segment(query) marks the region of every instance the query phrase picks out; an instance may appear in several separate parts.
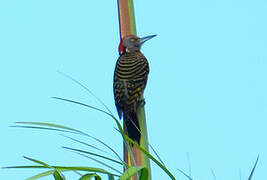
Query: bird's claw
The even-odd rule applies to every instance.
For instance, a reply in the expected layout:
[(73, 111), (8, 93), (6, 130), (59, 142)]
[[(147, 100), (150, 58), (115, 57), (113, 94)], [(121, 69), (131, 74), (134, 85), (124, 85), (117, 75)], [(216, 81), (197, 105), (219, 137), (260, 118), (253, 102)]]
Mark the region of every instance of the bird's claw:
[(138, 106), (140, 106), (144, 107), (146, 103), (144, 99), (138, 101)]

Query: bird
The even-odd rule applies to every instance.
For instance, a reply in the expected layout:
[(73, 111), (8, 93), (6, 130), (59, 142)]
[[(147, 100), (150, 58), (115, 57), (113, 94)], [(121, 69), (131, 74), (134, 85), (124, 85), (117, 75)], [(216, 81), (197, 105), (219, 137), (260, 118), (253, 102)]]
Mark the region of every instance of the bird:
[(125, 124), (126, 130), (125, 128), (126, 135), (134, 141), (140, 144), (141, 135), (139, 122), (137, 116), (137, 106), (146, 104), (143, 98), (144, 92), (147, 82), (149, 71), (149, 64), (146, 58), (140, 50), (142, 46), (146, 41), (151, 39), (157, 35), (152, 35), (141, 38), (135, 35), (130, 35), (121, 39), (119, 46), (119, 57), (116, 63), (114, 73), (113, 86), (114, 98), (117, 111), (120, 119), (123, 117)]

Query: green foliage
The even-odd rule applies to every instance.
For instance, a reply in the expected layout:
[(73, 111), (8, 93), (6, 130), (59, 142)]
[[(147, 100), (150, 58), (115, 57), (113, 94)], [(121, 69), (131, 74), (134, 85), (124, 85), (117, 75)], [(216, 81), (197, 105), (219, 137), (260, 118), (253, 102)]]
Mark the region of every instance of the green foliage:
[[(48, 171), (46, 171), (31, 177), (27, 180), (33, 180), (38, 179), (45, 176), (53, 175), (56, 180), (65, 178), (62, 172), (67, 171), (72, 171), (80, 175), (80, 179), (89, 179), (94, 177), (97, 180), (102, 178), (96, 173), (100, 173), (108, 175), (108, 179), (112, 180), (115, 177), (119, 177), (120, 180), (125, 180), (137, 173), (140, 173), (139, 180), (147, 180), (149, 172), (147, 168), (134, 166), (130, 167), (124, 163), (116, 152), (112, 148), (102, 141), (97, 138), (91, 136), (79, 130), (65, 126), (51, 123), (35, 122), (16, 122), (16, 125), (11, 127), (17, 127), (34, 129), (55, 131), (67, 133), (72, 133), (81, 135), (86, 136), (92, 138), (102, 144), (114, 153), (115, 155), (120, 161), (107, 157), (103, 155), (75, 148), (67, 147), (63, 147), (63, 148), (90, 159), (120, 174), (115, 174), (109, 171), (100, 168), (88, 167), (74, 167), (52, 166), (46, 163), (32, 158), (26, 157), (25, 158), (33, 162), (38, 164), (38, 166), (18, 166), (6, 167), (9, 168), (42, 168), (51, 169)], [(125, 134), (119, 121), (114, 115), (101, 109), (79, 102), (67, 99), (62, 98), (54, 97), (56, 99), (84, 106), (98, 111), (106, 114), (111, 117), (116, 122), (118, 129), (119, 133), (121, 134), (125, 144), (129, 151), (131, 152), (130, 144), (133, 144), (149, 158), (153, 161), (164, 171), (172, 178), (170, 179), (175, 179), (173, 175), (168, 171), (164, 164), (151, 155), (149, 152), (132, 140)], [(109, 161), (124, 166), (127, 170), (123, 173), (114, 168), (110, 165), (103, 161)], [(75, 141), (90, 146), (86, 143), (67, 136), (63, 136), (69, 138)], [(80, 174), (80, 171), (92, 172), (85, 174)], [(96, 149), (100, 149), (94, 146), (92, 146)], [(95, 159), (99, 158), (103, 160)]]
[(102, 178), (95, 173), (91, 174), (86, 174), (82, 176), (79, 180), (91, 180), (93, 178), (96, 180), (102, 180), (100, 179)]
[[(42, 161), (31, 158), (24, 156), (24, 158), (39, 165), (23, 166), (16, 166), (4, 167), (7, 168), (32, 169), (49, 169), (46, 171), (38, 174), (27, 179), (28, 180), (35, 180), (47, 176), (53, 176), (55, 180), (66, 180), (62, 172), (69, 171), (74, 172), (80, 176), (79, 180), (91, 180), (89, 179), (101, 180), (100, 174), (107, 175), (107, 180), (114, 180), (116, 176), (120, 180), (127, 180), (134, 175), (138, 174), (139, 180), (148, 180), (149, 176), (149, 171), (147, 167), (141, 166), (132, 166), (130, 167), (126, 164), (123, 161), (116, 151), (111, 147), (101, 140), (79, 130), (65, 126), (51, 123), (35, 122), (16, 122), (12, 127), (28, 128), (30, 129), (47, 130), (66, 133), (70, 133), (85, 136), (91, 138), (105, 146), (109, 150), (113, 153), (118, 160), (99, 154), (87, 151), (80, 149), (69, 147), (62, 147), (65, 149), (92, 160), (113, 171), (109, 171), (101, 168), (94, 167), (72, 166), (56, 166), (50, 165)], [(123, 130), (119, 120), (116, 118), (102, 101), (96, 97), (99, 102), (108, 110), (106, 111), (98, 108), (84, 103), (63, 98), (53, 97), (55, 99), (83, 106), (98, 111), (107, 115), (113, 119), (117, 125), (118, 131), (121, 135), (128, 151), (129, 151), (131, 156), (132, 156), (131, 145), (129, 144), (134, 144), (142, 153), (156, 164), (173, 180), (176, 180), (172, 173), (168, 170), (158, 155), (153, 148), (151, 147), (153, 151), (156, 155), (156, 157), (152, 156), (148, 151), (131, 139), (125, 134)], [(82, 141), (73, 138), (65, 135), (63, 136), (72, 140), (76, 142), (93, 148), (99, 151), (104, 152), (104, 151), (97, 147)], [(120, 165), (127, 170), (123, 173), (116, 169), (111, 165), (104, 162), (116, 163)], [(257, 165), (259, 157), (258, 157), (251, 172), (248, 180), (251, 180)], [(192, 180), (192, 178), (182, 171), (177, 169), (190, 180)], [(83, 87), (94, 96), (91, 91), (84, 86), (80, 84)], [(72, 80), (79, 84), (80, 83), (73, 79)], [(115, 171), (116, 173), (111, 172)]]
[(140, 180), (147, 180), (148, 178), (148, 172), (147, 168), (143, 167), (133, 166), (135, 167), (131, 167), (126, 170), (121, 176), (119, 179), (120, 180), (126, 180), (128, 179), (139, 172), (140, 172), (141, 176), (140, 175)]
[(53, 174), (55, 180), (66, 180), (64, 175), (59, 172), (60, 171), (55, 170)]

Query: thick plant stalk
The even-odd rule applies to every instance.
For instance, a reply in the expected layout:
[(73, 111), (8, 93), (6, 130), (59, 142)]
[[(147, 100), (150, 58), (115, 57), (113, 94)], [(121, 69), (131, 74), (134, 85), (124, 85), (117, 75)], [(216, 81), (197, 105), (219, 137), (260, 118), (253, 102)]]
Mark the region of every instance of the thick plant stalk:
[(118, 0), (118, 5), (120, 30), (120, 35), (121, 39), (126, 36), (131, 35), (136, 35), (136, 30), (135, 19), (134, 12), (133, 1), (131, 0)]
[[(119, 21), (120, 23), (120, 38), (122, 39), (127, 36), (130, 35), (136, 35), (136, 31), (135, 20), (133, 2), (132, 0), (118, 0)], [(134, 146), (133, 145), (132, 150), (129, 151), (130, 146), (127, 147), (124, 143), (124, 162), (129, 165), (132, 166), (143, 166), (147, 168), (149, 173), (148, 180), (151, 180), (151, 174), (150, 163), (149, 158), (136, 147)], [(147, 130), (145, 114), (144, 106), (140, 106), (138, 107), (137, 108), (137, 116), (139, 123), (140, 127), (141, 135), (140, 145), (145, 149), (148, 151), (148, 145)], [(132, 180), (136, 180), (138, 179), (138, 175), (137, 175), (132, 178)], [(125, 129), (125, 122), (123, 122), (124, 131)]]

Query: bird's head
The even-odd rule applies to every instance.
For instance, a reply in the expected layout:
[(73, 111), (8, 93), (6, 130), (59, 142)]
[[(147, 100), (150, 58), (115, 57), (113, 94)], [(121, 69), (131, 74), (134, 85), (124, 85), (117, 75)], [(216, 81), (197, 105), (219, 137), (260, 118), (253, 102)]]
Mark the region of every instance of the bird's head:
[(135, 35), (130, 35), (128, 36), (127, 36), (122, 39), (121, 40), (119, 47), (119, 53), (120, 55), (124, 53), (128, 53), (133, 52), (140, 51), (141, 47), (146, 41), (151, 39), (157, 35), (152, 35), (140, 38)]

